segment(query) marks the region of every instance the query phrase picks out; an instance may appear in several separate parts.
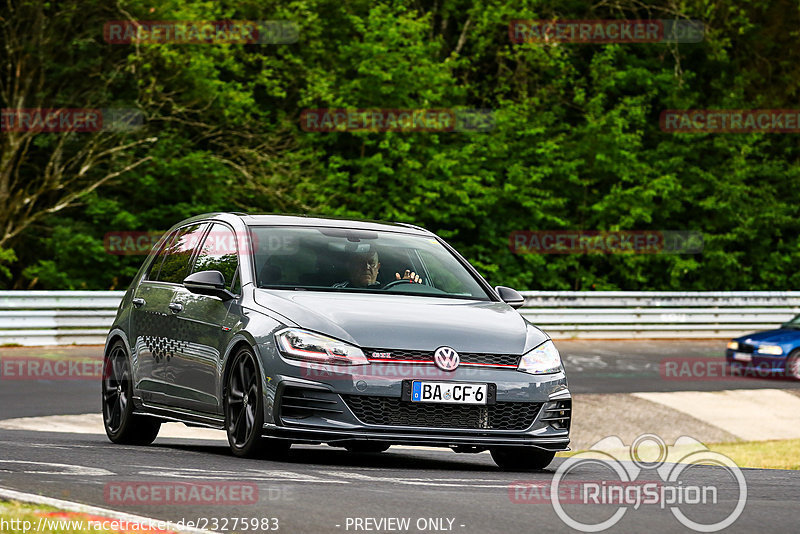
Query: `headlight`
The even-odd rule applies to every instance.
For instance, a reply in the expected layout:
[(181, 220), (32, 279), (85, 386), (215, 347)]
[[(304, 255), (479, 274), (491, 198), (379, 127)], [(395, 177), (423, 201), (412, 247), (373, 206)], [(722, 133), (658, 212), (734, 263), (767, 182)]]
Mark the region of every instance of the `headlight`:
[(782, 347), (777, 345), (760, 345), (757, 350), (758, 353), (771, 355), (778, 356), (782, 355), (783, 353)]
[(548, 340), (534, 349), (523, 355), (517, 370), (532, 374), (545, 374), (558, 372), (561, 368), (562, 364), (559, 352), (551, 340)]
[(739, 345), (737, 341), (731, 341), (727, 343), (727, 348), (735, 351), (738, 350), (739, 346)]
[(299, 329), (286, 329), (276, 334), (277, 345), (285, 357), (299, 360), (338, 365), (364, 365), (369, 363), (363, 352), (360, 348), (330, 337)]

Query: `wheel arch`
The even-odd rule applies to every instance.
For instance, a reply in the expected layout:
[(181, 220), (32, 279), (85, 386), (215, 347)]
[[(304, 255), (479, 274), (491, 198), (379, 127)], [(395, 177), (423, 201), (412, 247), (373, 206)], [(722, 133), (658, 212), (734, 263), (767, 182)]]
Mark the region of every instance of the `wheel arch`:
[(219, 398), (221, 407), (224, 396), (227, 382), (230, 371), (232, 358), (241, 348), (247, 348), (251, 350), (255, 356), (256, 364), (259, 365), (259, 371), (263, 373), (262, 365), (256, 343), (250, 337), (242, 334), (237, 334), (230, 342), (224, 356), (222, 368), (221, 379), (219, 385)]
[(110, 349), (117, 341), (122, 341), (125, 346), (127, 352), (130, 358), (133, 355), (127, 336), (123, 330), (117, 327), (111, 329), (107, 337), (104, 348), (104, 359), (107, 357)]

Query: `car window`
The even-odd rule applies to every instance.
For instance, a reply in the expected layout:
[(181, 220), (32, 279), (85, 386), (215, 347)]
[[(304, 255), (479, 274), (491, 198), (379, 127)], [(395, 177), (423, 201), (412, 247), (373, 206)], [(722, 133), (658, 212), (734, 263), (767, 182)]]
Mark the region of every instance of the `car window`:
[[(319, 228), (252, 226), (251, 230), (258, 287), (351, 292), (401, 293), (411, 295), (491, 300), (477, 279), (438, 241), (433, 237), (395, 232), (323, 227)], [(412, 283), (407, 280), (398, 280), (410, 275), (412, 271), (419, 279)]]
[(163, 253), (175, 237), (178, 231), (176, 230), (166, 236), (147, 271), (146, 279), (155, 280), (159, 273), (165, 254)]
[(231, 292), (237, 295), (241, 295), (241, 272), (238, 267), (234, 275), (234, 279), (230, 288)]
[(161, 252), (164, 257), (158, 273), (152, 272), (150, 279), (158, 281), (181, 284), (190, 271), (190, 261), (199, 247), (202, 236), (207, 227), (207, 223), (197, 223), (179, 229), (166, 247)]
[(209, 270), (216, 270), (221, 272), (225, 278), (228, 289), (236, 293), (236, 275), (238, 267), (237, 242), (235, 232), (225, 224), (215, 223), (206, 237), (194, 263), (193, 272), (197, 272)]

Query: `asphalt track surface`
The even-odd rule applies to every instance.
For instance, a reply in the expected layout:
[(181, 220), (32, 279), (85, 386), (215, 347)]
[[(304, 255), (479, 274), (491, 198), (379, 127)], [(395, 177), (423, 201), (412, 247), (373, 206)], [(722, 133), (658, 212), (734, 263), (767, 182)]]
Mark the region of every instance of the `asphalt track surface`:
[[(548, 486), (563, 459), (556, 459), (545, 472), (513, 473), (498, 470), (487, 453), (471, 455), (442, 450), (394, 447), (383, 454), (355, 454), (327, 446), (295, 446), (286, 460), (245, 460), (232, 457), (221, 442), (160, 438), (150, 447), (116, 446), (100, 435), (0, 430), (0, 487), (40, 494), (154, 518), (176, 521), (209, 520), (205, 527), (211, 529), (215, 518), (218, 531), (246, 531), (232, 528), (234, 518), (278, 518), (279, 532), (457, 532), (482, 534), (494, 532), (570, 532), (547, 499), (546, 490), (519, 490), (531, 482)], [(563, 353), (573, 393), (774, 388), (798, 388), (797, 383), (772, 379), (664, 380), (658, 369), (663, 358), (720, 358), (725, 343), (717, 341), (643, 342), (575, 341), (556, 343)], [(800, 471), (744, 469), (748, 498), (742, 514), (726, 531), (749, 532), (766, 527), (773, 532), (797, 532), (797, 495), (800, 488)], [(79, 414), (99, 411), (100, 385), (93, 381), (0, 381), (0, 419), (28, 416)], [(256, 485), (257, 502), (252, 504), (216, 502), (202, 505), (168, 503), (121, 503), (110, 498), (110, 488), (125, 482), (152, 484), (179, 482), (227, 483)], [(716, 487), (719, 497), (716, 505), (684, 505), (679, 509), (691, 518), (709, 523), (724, 519), (734, 508), (739, 484), (722, 467), (692, 467), (687, 483)], [(646, 503), (637, 509), (629, 508), (610, 532), (688, 532), (668, 508)], [(573, 504), (563, 506), (576, 519), (595, 522), (612, 516), (617, 506)], [(570, 474), (571, 480), (602, 481), (615, 479), (608, 467), (585, 463)], [(408, 529), (378, 528), (376, 522), (390, 518), (409, 518)], [(645, 471), (636, 480), (660, 480), (655, 471)], [(5, 349), (29, 354), (53, 349)], [(73, 349), (98, 355), (99, 347)]]

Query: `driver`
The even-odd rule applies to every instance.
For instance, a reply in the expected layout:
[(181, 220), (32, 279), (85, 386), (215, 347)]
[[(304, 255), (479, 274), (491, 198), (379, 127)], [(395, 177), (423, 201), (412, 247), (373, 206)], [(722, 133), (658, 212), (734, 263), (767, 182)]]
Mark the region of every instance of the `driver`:
[[(367, 252), (358, 254), (358, 253), (351, 254), (348, 258), (347, 268), (349, 279), (345, 281), (333, 284), (333, 288), (344, 288), (348, 287), (365, 288), (381, 288), (381, 283), (377, 279), (380, 267), (379, 256), (377, 250), (371, 247)], [(415, 273), (407, 269), (402, 277), (399, 273), (395, 273), (396, 280), (407, 280), (412, 283), (422, 283), (422, 279)]]

